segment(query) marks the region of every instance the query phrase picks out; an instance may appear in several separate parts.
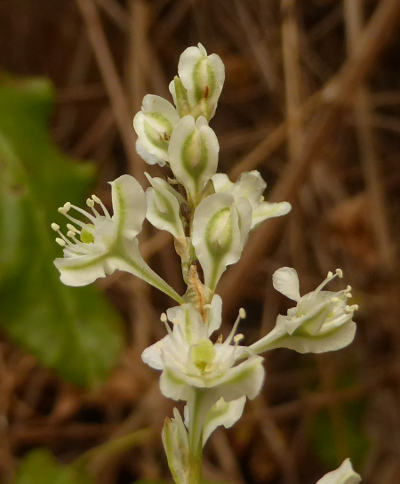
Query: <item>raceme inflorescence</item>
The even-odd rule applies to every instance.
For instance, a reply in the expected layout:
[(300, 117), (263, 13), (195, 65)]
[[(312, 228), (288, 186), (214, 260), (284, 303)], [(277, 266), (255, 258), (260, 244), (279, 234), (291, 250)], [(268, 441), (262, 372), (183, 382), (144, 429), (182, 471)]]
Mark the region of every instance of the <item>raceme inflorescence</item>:
[[(288, 348), (301, 353), (318, 353), (341, 349), (351, 343), (356, 331), (353, 315), (358, 306), (347, 303), (351, 295), (351, 286), (337, 292), (324, 289), (332, 279), (344, 277), (340, 269), (329, 273), (324, 281), (313, 291), (300, 297), (298, 273), (292, 268), (284, 267), (272, 274), (275, 289), (294, 301), (296, 305), (288, 310), (287, 315), (278, 315), (275, 328), (250, 346), (243, 343), (244, 336), (237, 332), (240, 321), (246, 317), (245, 309), (241, 309), (229, 335), (224, 339), (218, 332), (221, 326), (222, 301), (216, 290), (219, 281), (228, 266), (239, 261), (250, 232), (269, 218), (284, 216), (290, 212), (291, 205), (284, 201), (273, 203), (264, 200), (265, 182), (258, 171), (245, 172), (233, 183), (225, 173), (218, 173), (219, 142), (209, 123), (214, 115), (225, 78), (224, 64), (217, 54), (208, 55), (202, 44), (184, 50), (179, 60), (178, 74), (169, 85), (174, 104), (156, 95), (146, 95), (133, 123), (137, 136), (137, 153), (150, 165), (157, 164), (167, 170), (169, 175), (163, 178), (146, 175), (150, 185), (145, 192), (136, 179), (129, 175), (123, 175), (111, 182), (112, 215), (99, 198), (93, 195), (86, 201), (86, 210), (66, 202), (58, 211), (68, 219), (64, 231), (54, 222), (51, 227), (57, 234), (56, 241), (63, 249), (63, 257), (55, 259), (62, 283), (73, 286), (86, 285), (117, 270), (126, 271), (142, 279), (171, 297), (178, 305), (168, 309), (160, 318), (165, 327), (166, 336), (143, 351), (142, 358), (147, 365), (161, 372), (159, 389), (167, 397), (185, 403), (183, 416), (175, 407), (173, 417), (165, 420), (162, 438), (172, 476), (177, 484), (199, 484), (201, 477), (202, 449), (211, 433), (219, 426), (230, 427), (241, 418), (247, 398), (254, 399), (261, 390), (265, 375), (262, 354), (274, 348)], [(167, 231), (173, 236), (175, 249), (181, 260), (182, 274), (187, 287), (185, 294), (180, 295), (162, 278), (150, 268), (141, 255), (137, 238), (145, 218), (157, 229)], [(324, 476), (318, 483), (358, 483), (360, 479), (347, 459), (340, 467)]]

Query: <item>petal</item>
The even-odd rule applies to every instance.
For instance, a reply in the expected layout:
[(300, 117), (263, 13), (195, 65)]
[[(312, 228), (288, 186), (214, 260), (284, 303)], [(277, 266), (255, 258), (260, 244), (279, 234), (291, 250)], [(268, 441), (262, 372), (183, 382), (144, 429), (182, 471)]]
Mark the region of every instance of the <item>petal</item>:
[(144, 151), (153, 155), (162, 162), (168, 161), (168, 141), (173, 129), (173, 128), (180, 118), (172, 104), (159, 96), (151, 95), (147, 95), (143, 98), (142, 109), (134, 116), (133, 125)]
[(291, 211), (291, 204), (288, 202), (280, 202), (276, 203), (262, 202), (255, 207), (253, 211), (252, 224), (252, 228), (253, 228), (262, 222), (268, 219), (285, 215)]
[(267, 348), (266, 342), (263, 337), (264, 346), (261, 339), (257, 344), (251, 346), (250, 349), (258, 353), (275, 348), (288, 348), (300, 353), (322, 353), (341, 349), (351, 344), (355, 336), (356, 330), (356, 324), (352, 321), (335, 328), (330, 331), (325, 332), (315, 335), (307, 335), (295, 334), (285, 336), (278, 332), (275, 341), (270, 340)]
[(229, 176), (223, 173), (216, 173), (216, 174), (212, 176), (211, 180), (213, 184), (215, 192), (218, 193), (223, 192), (221, 193), (230, 192), (234, 186), (234, 183), (230, 181)]
[(144, 96), (142, 103), (142, 111), (146, 114), (151, 114), (155, 113), (161, 116), (167, 120), (170, 124), (170, 130), (171, 132), (173, 127), (179, 120), (179, 116), (176, 111), (173, 105), (168, 101), (160, 96), (148, 94)]
[(163, 338), (145, 349), (141, 355), (142, 361), (149, 366), (157, 370), (164, 370), (164, 364), (162, 358), (162, 347), (169, 344), (170, 336), (168, 335)]
[(246, 172), (242, 173), (239, 179), (235, 184), (235, 188), (234, 188), (236, 196), (241, 197), (247, 198), (253, 207), (254, 209), (258, 205), (261, 196), (265, 189), (267, 185), (257, 170), (254, 170), (250, 172)]
[(53, 261), (60, 273), (60, 279), (65, 285), (72, 286), (84, 286), (92, 283), (99, 278), (104, 277), (110, 272), (106, 271), (106, 260), (108, 256), (108, 252), (102, 254), (86, 255), (73, 257), (57, 258)]
[(178, 199), (173, 192), (175, 191), (161, 178), (153, 178), (146, 174), (147, 178), (152, 185), (152, 188), (148, 188), (146, 192), (147, 203), (148, 207), (146, 216), (152, 225), (161, 230), (165, 230), (171, 233), (176, 238), (184, 238), (185, 234), (180, 214), (180, 205)]
[(243, 249), (246, 242), (251, 228), (252, 220), (252, 209), (251, 205), (247, 199), (243, 198), (238, 198), (235, 202), (235, 207), (237, 211), (238, 215), (238, 222), (240, 233), (241, 245)]
[(182, 374), (177, 372), (170, 368), (165, 368), (161, 375), (160, 380), (160, 388), (161, 392), (165, 397), (170, 398), (174, 400), (188, 400), (191, 392), (191, 388), (184, 379)]
[(190, 114), (191, 109), (190, 108), (189, 102), (186, 89), (183, 85), (181, 79), (176, 75), (169, 85), (169, 90), (173, 98), (176, 107), (180, 117)]
[(155, 165), (157, 164), (162, 167), (166, 165), (166, 161), (147, 151), (145, 147), (139, 138), (136, 142), (136, 150), (138, 154), (147, 164), (151, 165)]
[(170, 165), (175, 176), (184, 186), (186, 190), (191, 196), (193, 200), (196, 200), (198, 194), (204, 187), (216, 170), (218, 162), (219, 144), (216, 136), (214, 132), (207, 124), (205, 118), (201, 117), (195, 122), (194, 118), (189, 115), (182, 118), (177, 124), (171, 136), (168, 152)]
[(233, 197), (227, 194), (219, 193), (208, 196), (196, 208), (193, 221), (193, 229), (192, 242), (204, 273), (206, 285), (213, 291), (220, 277), (228, 265), (235, 263), (240, 257), (242, 251), (241, 238), (237, 212), (233, 205), (234, 201)]
[(207, 337), (207, 329), (202, 319), (200, 314), (196, 309), (193, 304), (188, 303), (167, 309), (167, 317), (174, 325), (174, 334), (179, 332), (181, 337), (185, 344), (190, 346)]
[(230, 428), (239, 420), (242, 415), (247, 397), (243, 396), (236, 400), (228, 402), (221, 398), (213, 405), (206, 418), (203, 430), (203, 447), (211, 434), (217, 427), (222, 425), (226, 428)]
[(129, 175), (122, 175), (111, 183), (112, 189), (113, 219), (116, 223), (118, 227), (118, 231), (117, 238), (124, 237), (132, 239), (140, 232), (146, 213), (146, 199), (144, 191), (138, 181), (133, 177)]
[(209, 381), (207, 387), (216, 387), (215, 390), (217, 392), (218, 396), (224, 398), (225, 401), (230, 401), (235, 400), (243, 396), (247, 396), (249, 399), (253, 399), (257, 396), (261, 389), (264, 379), (265, 372), (262, 363), (264, 359), (258, 356), (254, 356), (249, 359), (226, 371), (223, 376)]
[(351, 462), (349, 458), (347, 458), (342, 463), (339, 468), (324, 475), (316, 484), (358, 484), (361, 480), (361, 476), (355, 472), (352, 466)]
[(282, 267), (274, 272), (272, 279), (273, 279), (273, 286), (276, 290), (292, 300), (299, 301), (300, 299), (299, 284), (299, 280), (297, 272), (294, 268), (286, 267)]
[(212, 333), (220, 328), (222, 320), (222, 298), (218, 295), (214, 295), (213, 299), (212, 299), (208, 314), (208, 335), (209, 337)]

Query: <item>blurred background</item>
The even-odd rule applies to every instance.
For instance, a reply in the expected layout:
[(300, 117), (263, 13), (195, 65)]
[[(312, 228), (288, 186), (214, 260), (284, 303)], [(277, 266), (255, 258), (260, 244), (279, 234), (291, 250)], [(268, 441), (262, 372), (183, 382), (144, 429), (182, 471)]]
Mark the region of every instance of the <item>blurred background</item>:
[[(58, 474), (68, 483), (99, 483), (168, 482), (168, 471), (159, 436), (164, 418), (172, 413), (173, 404), (159, 394), (158, 375), (141, 364), (140, 351), (164, 334), (158, 316), (172, 303), (134, 278), (118, 273), (89, 288), (73, 289), (62, 286), (51, 260), (59, 253), (48, 224), (58, 220), (57, 207), (69, 200), (81, 203), (93, 192), (110, 204), (109, 181), (124, 173), (132, 173), (147, 186), (142, 173), (161, 174), (158, 168), (146, 166), (136, 154), (132, 119), (147, 92), (170, 98), (167, 85), (176, 72), (179, 55), (188, 46), (202, 42), (209, 53), (218, 53), (226, 65), (226, 82), (212, 126), (220, 140), (220, 168), (234, 179), (245, 170), (258, 169), (269, 184), (266, 194), (268, 200), (290, 200), (294, 208), (289, 216), (269, 221), (252, 234), (241, 263), (226, 272), (218, 290), (224, 300), (224, 331), (226, 335), (240, 305), (249, 313), (241, 328), (248, 344), (273, 327), (277, 313), (287, 311), (287, 301), (272, 289), (271, 274), (284, 264), (299, 270), (303, 293), (315, 288), (329, 271), (341, 266), (360, 309), (357, 314), (358, 330), (354, 343), (342, 352), (303, 356), (288, 350), (275, 350), (266, 357), (267, 378), (261, 396), (247, 404), (243, 419), (230, 430), (217, 430), (205, 448), (204, 475), (210, 482), (229, 483), (311, 484), (348, 456), (368, 484), (395, 484), (400, 482), (400, 288), (399, 265), (400, 169), (399, 0), (150, 0), (1, 0), (0, 5), (0, 299), (0, 482), (54, 483)], [(179, 265), (168, 234), (155, 232), (147, 223), (141, 242), (142, 251), (152, 266), (178, 290), (183, 291)]]

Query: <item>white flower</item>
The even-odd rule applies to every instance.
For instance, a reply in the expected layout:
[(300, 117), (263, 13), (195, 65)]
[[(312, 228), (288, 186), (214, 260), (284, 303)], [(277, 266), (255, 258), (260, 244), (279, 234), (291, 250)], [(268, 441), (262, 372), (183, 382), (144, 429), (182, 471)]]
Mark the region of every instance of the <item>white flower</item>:
[(326, 284), (336, 277), (343, 278), (342, 270), (337, 269), (335, 273), (329, 272), (326, 279), (314, 290), (304, 296), (300, 296), (298, 274), (293, 268), (284, 267), (276, 271), (273, 276), (273, 284), (276, 290), (297, 302), (296, 307), (289, 309), (286, 316), (279, 315), (274, 329), (262, 339), (252, 345), (250, 349), (256, 353), (262, 352), (272, 348), (285, 347), (303, 353), (311, 352), (316, 353), (338, 350), (348, 345), (353, 341), (356, 330), (356, 325), (352, 319), (354, 311), (358, 309), (357, 305), (347, 305), (347, 299), (351, 297), (351, 287), (335, 292), (322, 290)]
[[(210, 338), (211, 333), (221, 325), (221, 304), (219, 296), (215, 296), (208, 307), (205, 322), (193, 305), (188, 303), (168, 310), (167, 315), (162, 317), (168, 331), (168, 335), (158, 342), (147, 348), (142, 354), (142, 358), (145, 363), (154, 368), (162, 371), (160, 386), (162, 393), (169, 398), (188, 401), (192, 398), (193, 390), (207, 390), (208, 409), (222, 397), (227, 402), (246, 396), (251, 399), (255, 397), (260, 390), (264, 377), (264, 370), (262, 364), (262, 358), (248, 353), (244, 347), (238, 346), (238, 342), (242, 336), (235, 334), (240, 317), (244, 317), (244, 311), (241, 312), (228, 338), (223, 342), (218, 341), (214, 344)], [(171, 331), (167, 321), (167, 316), (173, 326)], [(238, 359), (246, 359), (238, 364)]]
[(180, 120), (173, 130), (169, 144), (168, 153), (170, 166), (176, 178), (185, 188), (191, 200), (196, 203), (207, 182), (216, 171), (218, 162), (219, 145), (218, 140), (214, 132), (208, 125), (206, 119), (202, 116), (195, 120), (192, 115), (187, 115)]
[[(113, 212), (112, 216), (99, 198), (94, 195), (86, 201), (91, 213), (67, 202), (59, 210), (71, 223), (67, 224), (66, 236), (60, 231), (60, 227), (56, 224), (52, 224), (52, 228), (57, 232), (56, 242), (63, 247), (64, 257), (55, 260), (55, 265), (59, 269), (62, 282), (68, 285), (77, 286), (89, 284), (98, 278), (114, 271), (117, 267), (117, 249), (126, 244), (132, 245), (132, 242), (140, 231), (146, 214), (146, 201), (144, 192), (137, 180), (128, 175), (123, 175), (111, 183), (112, 191)], [(71, 214), (74, 210), (78, 216), (83, 216), (83, 220)]]
[(257, 170), (252, 170), (254, 171), (242, 173), (239, 179), (236, 183), (231, 182), (226, 174), (219, 173), (214, 175), (212, 178), (213, 185), (216, 193), (227, 193), (232, 195), (237, 203), (242, 198), (249, 201), (252, 208), (251, 229), (255, 227), (262, 222), (270, 218), (285, 215), (291, 210), (291, 205), (287, 202), (271, 203), (264, 201), (263, 193), (267, 185)]
[(227, 266), (238, 261), (249, 233), (251, 220), (251, 204), (242, 197), (236, 204), (232, 195), (222, 193), (218, 193), (205, 197), (194, 212), (192, 242), (204, 273), (205, 283), (213, 292)]
[(156, 228), (170, 232), (176, 239), (185, 239), (185, 234), (184, 228), (180, 212), (180, 204), (184, 203), (183, 197), (164, 180), (158, 177), (153, 178), (145, 172), (145, 174), (152, 186), (146, 190), (146, 195), (148, 208), (146, 217)]
[[(130, 272), (156, 287), (180, 303), (183, 299), (145, 263), (140, 253), (136, 237), (141, 230), (142, 224), (146, 215), (146, 199), (144, 191), (136, 179), (129, 175), (123, 175), (111, 182), (113, 213), (112, 216), (98, 197), (93, 195), (86, 202), (91, 211), (86, 211), (68, 202), (58, 209), (68, 220), (66, 236), (62, 233), (58, 224), (54, 223), (50, 226), (58, 235), (56, 242), (63, 247), (64, 257), (55, 259), (54, 263), (60, 273), (60, 279), (64, 284), (72, 286), (84, 286), (118, 269)], [(73, 210), (76, 214), (72, 215)]]
[(193, 46), (186, 49), (180, 56), (178, 67), (178, 76), (170, 84), (169, 88), (180, 115), (191, 114), (195, 117), (203, 115), (209, 120), (214, 116), (218, 100), (221, 93), (225, 78), (225, 70), (224, 65), (220, 57), (216, 54), (208, 55), (203, 45), (199, 43), (197, 47)]
[(159, 96), (153, 95), (147, 95), (143, 98), (142, 109), (134, 116), (133, 125), (138, 137), (136, 146), (138, 154), (149, 164), (158, 164), (163, 167), (168, 161), (168, 147), (170, 138), (174, 127), (179, 120), (179, 116), (171, 103)]
[(352, 466), (351, 462), (349, 458), (346, 458), (343, 462), (337, 469), (326, 474), (320, 479), (318, 480), (316, 484), (358, 484), (361, 480), (361, 476), (355, 472)]

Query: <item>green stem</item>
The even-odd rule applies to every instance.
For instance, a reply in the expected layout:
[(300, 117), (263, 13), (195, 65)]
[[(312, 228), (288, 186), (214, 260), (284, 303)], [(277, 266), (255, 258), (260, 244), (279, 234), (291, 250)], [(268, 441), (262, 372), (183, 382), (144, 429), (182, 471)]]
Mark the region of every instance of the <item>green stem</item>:
[(207, 399), (207, 395), (205, 390), (196, 389), (194, 391), (193, 398), (188, 401), (190, 425), (189, 426), (189, 480), (190, 484), (200, 484), (201, 480), (202, 449), (203, 447), (202, 443), (203, 437), (203, 427), (205, 415), (208, 408)]
[(123, 262), (127, 266), (123, 269), (132, 274), (139, 277), (146, 282), (159, 290), (170, 297), (174, 300), (179, 304), (183, 304), (184, 302), (183, 298), (165, 281), (156, 273), (150, 268), (141, 256), (134, 258), (131, 257), (124, 252), (124, 253), (119, 254), (119, 257)]

